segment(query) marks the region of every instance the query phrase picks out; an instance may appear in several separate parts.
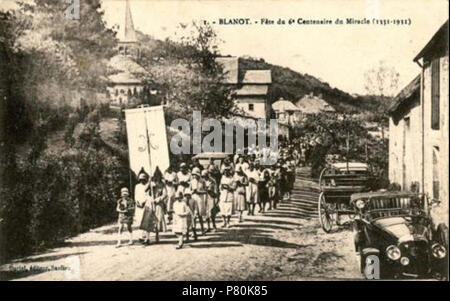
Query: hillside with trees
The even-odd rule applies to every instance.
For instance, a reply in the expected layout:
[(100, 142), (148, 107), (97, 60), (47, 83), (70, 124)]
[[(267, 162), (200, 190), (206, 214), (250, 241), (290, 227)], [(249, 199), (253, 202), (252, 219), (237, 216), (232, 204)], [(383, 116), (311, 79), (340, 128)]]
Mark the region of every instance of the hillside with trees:
[(312, 92), (316, 95), (321, 94), (324, 100), (334, 107), (338, 112), (347, 113), (359, 113), (371, 111), (379, 105), (379, 98), (375, 96), (363, 96), (359, 95), (355, 96), (333, 87), (311, 75), (297, 72), (289, 68), (279, 66), (268, 63), (264, 59), (244, 58), (240, 58), (240, 66), (239, 75), (241, 80), (247, 70), (257, 70), (270, 69), (272, 72), (272, 85), (269, 90), (269, 103), (273, 103), (281, 97), (285, 99), (290, 100), (294, 103), (305, 95)]
[[(263, 59), (259, 59), (247, 57), (239, 57), (239, 80), (243, 79), (244, 75), (247, 70), (265, 70), (270, 69), (272, 72), (272, 84), (269, 90), (269, 105), (282, 97), (283, 98), (295, 102), (305, 95), (312, 92), (316, 95), (321, 94), (324, 100), (333, 106), (338, 112), (358, 114), (372, 111), (378, 107), (380, 103), (379, 97), (367, 95), (352, 95), (339, 89), (332, 87), (328, 84), (311, 75), (298, 72), (288, 68), (268, 63)], [(163, 41), (155, 39), (141, 32), (137, 32), (140, 43), (144, 54), (141, 59), (140, 63), (150, 69), (163, 63), (167, 65), (176, 64), (175, 62), (184, 61), (195, 53), (189, 43), (178, 43), (168, 40)], [(185, 71), (180, 70), (180, 75)], [(211, 29), (210, 32), (204, 34), (212, 34)]]

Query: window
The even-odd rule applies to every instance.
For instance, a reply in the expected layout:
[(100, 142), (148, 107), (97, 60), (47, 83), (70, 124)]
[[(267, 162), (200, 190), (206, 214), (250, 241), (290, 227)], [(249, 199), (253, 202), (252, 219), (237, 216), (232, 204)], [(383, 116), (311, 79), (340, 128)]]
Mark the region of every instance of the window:
[(250, 112), (251, 111), (254, 111), (254, 104), (249, 104), (248, 108)]
[(439, 130), (440, 124), (439, 126), (440, 120), (439, 116), (440, 112), (439, 107), (440, 105), (439, 100), (440, 84), (439, 86), (440, 78), (440, 64), (439, 66), (440, 61), (439, 58), (432, 61), (431, 68), (431, 128), (435, 130)]

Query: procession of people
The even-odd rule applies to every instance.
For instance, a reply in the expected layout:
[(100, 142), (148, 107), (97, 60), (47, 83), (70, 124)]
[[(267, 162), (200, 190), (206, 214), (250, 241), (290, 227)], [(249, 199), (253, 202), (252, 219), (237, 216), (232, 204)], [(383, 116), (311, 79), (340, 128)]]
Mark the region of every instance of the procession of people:
[[(137, 175), (138, 181), (134, 188), (134, 199), (131, 198), (128, 188), (121, 188), (121, 197), (117, 203), (117, 211), (119, 215), (119, 229), (117, 247), (122, 246), (122, 231), (127, 228), (129, 235), (128, 245), (134, 244), (132, 235), (133, 227), (139, 230), (139, 243), (149, 246), (152, 232), (156, 243), (159, 241), (159, 233), (168, 231), (170, 224), (172, 233), (178, 238), (177, 250), (182, 248), (184, 243), (192, 239), (197, 240), (198, 236), (217, 231), (216, 218), (222, 218), (222, 228), (231, 228), (231, 218), (236, 214), (238, 223), (243, 223), (245, 211), (250, 216), (276, 209), (279, 203), (289, 199), (294, 185), (296, 167), (301, 163), (301, 151), (291, 145), (286, 145), (278, 152), (278, 159), (274, 165), (264, 165), (260, 163), (265, 151), (246, 152), (215, 161), (211, 159), (205, 164), (200, 164), (198, 160), (194, 159), (188, 164), (184, 162), (176, 166), (169, 166), (163, 173), (157, 168), (151, 176), (142, 168)], [(197, 225), (201, 229), (197, 234)], [(259, 212), (254, 213), (257, 207)]]

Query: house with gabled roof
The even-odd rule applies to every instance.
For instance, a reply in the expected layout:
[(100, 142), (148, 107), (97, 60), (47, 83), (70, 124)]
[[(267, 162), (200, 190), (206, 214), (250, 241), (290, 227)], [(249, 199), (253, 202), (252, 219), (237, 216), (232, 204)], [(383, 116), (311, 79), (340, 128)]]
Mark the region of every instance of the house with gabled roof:
[(306, 115), (324, 113), (334, 113), (336, 110), (328, 103), (323, 99), (321, 94), (315, 96), (313, 92), (310, 93), (305, 95), (296, 102), (295, 104), (299, 109), (301, 113)]
[(267, 105), (269, 88), (272, 82), (271, 70), (247, 70), (244, 75), (241, 87), (235, 91), (235, 101), (237, 108), (249, 116), (260, 119), (265, 119), (267, 115)]
[(421, 69), (421, 73), (416, 77), (395, 97), (393, 105), (389, 109), (390, 120), (389, 129), (390, 134), (389, 143), (389, 180), (400, 185), (403, 190), (414, 190), (426, 194), (430, 199), (438, 201), (438, 205), (432, 207), (432, 215), (436, 222), (444, 222), (448, 225), (449, 183), (449, 83), (448, 71), (449, 63), (448, 30), (448, 19), (438, 30), (413, 60)]

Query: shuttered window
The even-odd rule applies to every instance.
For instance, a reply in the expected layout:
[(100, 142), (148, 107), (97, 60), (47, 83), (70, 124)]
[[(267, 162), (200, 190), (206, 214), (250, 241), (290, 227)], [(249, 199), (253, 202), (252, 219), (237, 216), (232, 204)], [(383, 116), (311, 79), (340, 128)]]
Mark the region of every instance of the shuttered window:
[(439, 58), (432, 61), (431, 68), (431, 76), (432, 74), (431, 83), (431, 128), (437, 130), (439, 129), (440, 117), (440, 112), (439, 108), (440, 104), (439, 102), (439, 98), (440, 84), (439, 86), (440, 78), (440, 71)]

